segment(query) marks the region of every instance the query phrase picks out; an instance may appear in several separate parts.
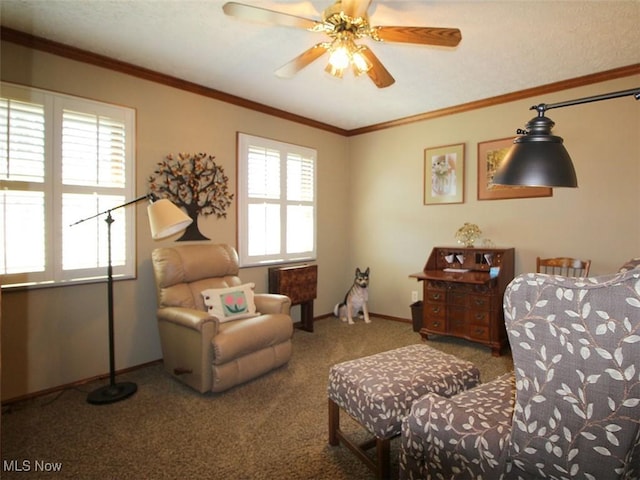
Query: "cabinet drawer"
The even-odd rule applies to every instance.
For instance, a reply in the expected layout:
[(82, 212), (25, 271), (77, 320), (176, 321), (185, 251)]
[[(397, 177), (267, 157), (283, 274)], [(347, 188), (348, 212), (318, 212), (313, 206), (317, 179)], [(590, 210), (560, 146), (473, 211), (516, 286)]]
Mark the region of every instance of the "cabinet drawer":
[(489, 326), (491, 319), (491, 315), (490, 311), (476, 310), (468, 310), (466, 318), (468, 324), (472, 324), (485, 326)]
[(475, 310), (483, 310), (487, 311), (491, 308), (492, 300), (492, 296), (486, 295), (470, 294), (467, 299), (469, 308)]
[(425, 301), (432, 302), (444, 302), (445, 300), (446, 292), (445, 290), (437, 289), (432, 289), (430, 288), (426, 290)]
[(430, 317), (432, 318), (424, 318), (424, 328), (431, 332), (446, 333), (446, 322), (444, 318)]
[(472, 324), (468, 326), (468, 331), (467, 331), (469, 338), (482, 341), (488, 341), (490, 338), (490, 333), (489, 326)]
[(424, 306), (424, 311), (423, 315), (427, 318), (445, 318), (446, 307), (444, 303), (437, 303), (427, 302)]

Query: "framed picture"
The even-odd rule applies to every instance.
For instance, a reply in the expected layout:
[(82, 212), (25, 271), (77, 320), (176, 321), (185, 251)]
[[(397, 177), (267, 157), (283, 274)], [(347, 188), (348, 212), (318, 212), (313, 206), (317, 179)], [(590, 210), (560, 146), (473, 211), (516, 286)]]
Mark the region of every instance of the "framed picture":
[(493, 185), (492, 180), (494, 175), (513, 143), (513, 138), (500, 139), (478, 143), (478, 187), (477, 200), (484, 200), (506, 199), (536, 197), (547, 197), (552, 196), (552, 188), (548, 187), (521, 187), (515, 186)]
[(424, 160), (424, 205), (430, 205), (464, 203), (464, 144), (451, 145), (425, 149)]

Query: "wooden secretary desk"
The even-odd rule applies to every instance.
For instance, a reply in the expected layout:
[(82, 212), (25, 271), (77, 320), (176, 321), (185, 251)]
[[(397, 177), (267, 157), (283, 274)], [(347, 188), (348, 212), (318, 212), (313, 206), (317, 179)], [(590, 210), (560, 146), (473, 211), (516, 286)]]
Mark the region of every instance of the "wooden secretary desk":
[(514, 248), (505, 248), (434, 247), (422, 271), (409, 276), (423, 282), (423, 321), (419, 333), (427, 341), (429, 334), (448, 335), (462, 338), (485, 345), (491, 348), (492, 355), (499, 356), (507, 341), (503, 310), (503, 297), (506, 286), (514, 278)]

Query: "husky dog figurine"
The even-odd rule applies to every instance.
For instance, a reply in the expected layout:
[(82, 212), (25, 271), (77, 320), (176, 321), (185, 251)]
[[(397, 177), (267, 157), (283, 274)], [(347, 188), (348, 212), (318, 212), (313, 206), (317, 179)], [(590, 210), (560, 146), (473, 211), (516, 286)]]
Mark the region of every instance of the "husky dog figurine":
[(349, 324), (354, 324), (353, 317), (361, 313), (364, 319), (365, 323), (371, 323), (369, 316), (367, 304), (368, 300), (369, 267), (363, 272), (358, 268), (356, 269), (354, 283), (346, 294), (343, 302), (337, 304), (334, 308), (334, 315), (344, 321), (348, 321)]

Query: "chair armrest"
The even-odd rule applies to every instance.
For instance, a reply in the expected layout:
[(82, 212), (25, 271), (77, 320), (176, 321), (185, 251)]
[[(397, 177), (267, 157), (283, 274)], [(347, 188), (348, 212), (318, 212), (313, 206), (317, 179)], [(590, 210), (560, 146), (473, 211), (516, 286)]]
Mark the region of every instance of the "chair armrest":
[(409, 415), (403, 420), (401, 447), (401, 471), (413, 473), (413, 477), (407, 474), (403, 478), (427, 478), (427, 472), (434, 478), (498, 478), (506, 465), (515, 395), (515, 378), (512, 371), (491, 381), (447, 398), (430, 393), (422, 397), (413, 404)]
[(213, 354), (212, 339), (218, 335), (219, 329), (219, 320), (215, 317), (209, 316), (208, 312), (184, 307), (165, 307), (157, 310), (157, 317), (165, 370), (175, 377), (202, 393), (211, 391), (213, 379), (211, 368), (213, 361)]
[(254, 299), (257, 311), (264, 314), (278, 313), (290, 315), (291, 301), (289, 297), (285, 295), (277, 294), (258, 293), (254, 295)]
[(158, 309), (157, 314), (158, 321), (163, 321), (175, 324), (201, 332), (212, 329), (212, 336), (217, 334), (219, 330), (219, 322), (217, 318), (211, 316), (206, 312), (198, 310), (181, 307), (167, 307)]

